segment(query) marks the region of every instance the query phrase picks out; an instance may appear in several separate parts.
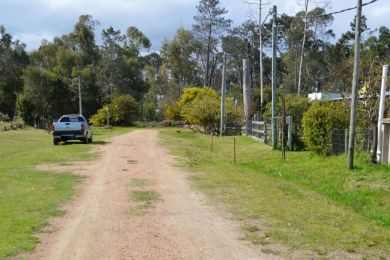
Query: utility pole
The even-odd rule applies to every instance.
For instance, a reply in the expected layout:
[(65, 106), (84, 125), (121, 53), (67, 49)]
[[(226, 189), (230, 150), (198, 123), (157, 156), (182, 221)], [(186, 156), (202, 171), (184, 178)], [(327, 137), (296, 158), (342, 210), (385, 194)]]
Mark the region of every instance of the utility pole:
[(106, 111), (106, 116), (107, 126), (108, 128), (110, 124), (109, 117), (110, 117), (109, 112), (109, 108), (107, 104)]
[(79, 114), (82, 115), (82, 102), (81, 87), (81, 80), (79, 75), (78, 80), (78, 84), (79, 100)]
[(354, 141), (355, 137), (356, 117), (357, 88), (359, 84), (360, 68), (360, 50), (361, 30), (361, 26), (362, 4), (362, 0), (357, 0), (357, 7), (356, 22), (355, 31), (354, 66), (353, 76), (352, 89), (351, 111), (350, 122), (349, 138), (348, 157), (348, 169), (354, 169)]
[(251, 88), (250, 67), (250, 63), (248, 57), (247, 59), (243, 59), (243, 99), (244, 103), (245, 125), (245, 129), (246, 135), (250, 135), (252, 131), (252, 121), (251, 100)]
[(276, 44), (277, 40), (277, 29), (276, 22), (277, 12), (277, 8), (275, 4), (273, 7), (273, 16), (272, 37), (272, 146), (274, 150), (277, 146), (277, 139), (276, 118), (276, 54), (277, 48)]
[(259, 0), (259, 66), (260, 72), (259, 70), (260, 80), (260, 100), (261, 98), (260, 105), (260, 116), (262, 117), (264, 101), (263, 94), (263, 58), (262, 49), (263, 51), (262, 44), (262, 0)]
[(226, 83), (226, 53), (224, 53), (223, 56), (223, 65), (222, 78), (221, 97), (221, 109), (220, 128), (220, 135), (222, 138), (224, 129), (225, 109), (225, 101)]
[(385, 104), (386, 91), (387, 83), (388, 65), (384, 65), (383, 68), (382, 78), (381, 89), (380, 100), (379, 107), (378, 124), (377, 128), (378, 132), (377, 137), (377, 153), (376, 160), (378, 163), (382, 162), (382, 152), (383, 132), (383, 128), (382, 121), (384, 116)]
[[(112, 103), (113, 95), (113, 90), (111, 78), (110, 79), (109, 87), (108, 91), (110, 92), (110, 103)], [(110, 115), (109, 110), (109, 103), (106, 108), (106, 116), (107, 126), (108, 128), (110, 124), (109, 123), (109, 119)]]
[(39, 91), (40, 107), (38, 113), (38, 128), (42, 128), (42, 121), (43, 107), (44, 106), (43, 99), (43, 63), (41, 60), (40, 65), (40, 86)]

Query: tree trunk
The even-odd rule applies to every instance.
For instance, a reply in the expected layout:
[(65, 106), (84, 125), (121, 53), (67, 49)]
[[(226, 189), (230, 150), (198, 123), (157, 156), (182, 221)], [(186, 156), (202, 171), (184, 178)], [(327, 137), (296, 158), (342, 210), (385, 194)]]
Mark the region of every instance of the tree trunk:
[(307, 23), (308, 17), (307, 19), (308, 9), (309, 0), (305, 0), (305, 16), (304, 29), (304, 33), (303, 37), (301, 53), (300, 58), (299, 74), (298, 79), (298, 91), (297, 93), (299, 97), (301, 91), (302, 75), (302, 70), (303, 62), (305, 47), (306, 39), (307, 27)]
[(212, 30), (211, 25), (209, 26), (208, 41), (206, 57), (206, 81), (205, 79), (206, 85), (210, 86), (210, 61), (211, 43), (211, 34)]

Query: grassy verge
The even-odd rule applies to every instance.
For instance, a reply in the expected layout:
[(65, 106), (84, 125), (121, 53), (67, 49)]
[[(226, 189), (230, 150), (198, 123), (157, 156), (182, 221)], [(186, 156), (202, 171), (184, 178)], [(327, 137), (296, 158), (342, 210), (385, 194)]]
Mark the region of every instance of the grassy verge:
[[(0, 132), (0, 259), (9, 256), (25, 251), (32, 250), (38, 242), (34, 233), (45, 225), (49, 217), (56, 216), (63, 214), (59, 207), (74, 195), (75, 184), (82, 180), (80, 176), (67, 173), (55, 173), (38, 171), (35, 166), (44, 163), (59, 163), (64, 164), (76, 161), (92, 159), (97, 156), (88, 152), (93, 145), (76, 144), (53, 146), (51, 136), (46, 131), (31, 129), (4, 132)], [(105, 129), (94, 128), (94, 144), (104, 144), (107, 138), (130, 131), (124, 128)]]
[(196, 172), (192, 178), (197, 186), (216, 202), (222, 202), (235, 217), (241, 221), (247, 239), (264, 245), (282, 243), (290, 251), (309, 251), (320, 256), (339, 254), (367, 257), (384, 257), (390, 255), (390, 168), (385, 166), (374, 166), (366, 164), (362, 155), (357, 160), (358, 171), (352, 172), (346, 170), (346, 160), (345, 156), (325, 158), (318, 157), (306, 152), (287, 153), (287, 161), (282, 161), (280, 152), (272, 151), (270, 147), (246, 137), (237, 137), (237, 163), (233, 164), (233, 137), (214, 138), (214, 145), (211, 151), (211, 137), (175, 129), (161, 129), (163, 142), (175, 154), (184, 158), (184, 165)]

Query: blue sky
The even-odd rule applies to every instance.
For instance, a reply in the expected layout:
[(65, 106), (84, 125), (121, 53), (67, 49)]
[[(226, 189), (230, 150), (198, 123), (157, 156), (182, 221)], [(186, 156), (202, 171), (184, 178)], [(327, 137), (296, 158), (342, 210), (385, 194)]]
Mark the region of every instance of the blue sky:
[[(198, 1), (199, 0), (65, 0), (0, 0), (0, 24), (5, 25), (6, 29), (16, 38), (27, 44), (27, 49), (32, 50), (38, 47), (42, 39), (52, 40), (54, 36), (58, 36), (70, 32), (81, 14), (89, 14), (101, 22), (96, 31), (96, 35), (99, 39), (101, 30), (111, 25), (115, 28), (124, 31), (129, 26), (137, 26), (153, 43), (151, 51), (159, 51), (163, 39), (171, 39), (180, 25), (190, 30)], [(384, 25), (390, 27), (389, 19), (385, 19), (390, 15), (390, 0), (378, 0), (377, 2), (364, 8), (364, 13), (368, 19), (368, 24), (371, 29)], [(251, 17), (258, 17), (257, 8), (254, 4), (249, 6), (242, 0), (221, 0), (221, 4), (229, 11), (227, 16), (233, 20), (236, 25)], [(262, 0), (271, 4), (264, 7), (264, 17), (273, 4), (277, 5), (279, 11), (292, 15), (303, 8), (302, 0)], [(343, 32), (349, 29), (349, 24), (355, 15), (355, 11), (350, 11), (335, 16), (335, 20), (332, 26), (338, 36)], [(327, 0), (330, 4), (328, 8), (329, 13), (356, 5), (356, 0)], [(320, 1), (311, 0), (311, 9)], [(258, 0), (247, 0), (249, 1), (258, 2)]]

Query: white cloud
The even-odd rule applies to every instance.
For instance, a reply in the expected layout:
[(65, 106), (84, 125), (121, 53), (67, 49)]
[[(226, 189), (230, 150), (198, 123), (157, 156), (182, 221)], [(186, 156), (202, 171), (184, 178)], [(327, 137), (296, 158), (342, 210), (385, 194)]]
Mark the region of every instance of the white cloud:
[(390, 13), (390, 5), (386, 6), (381, 6), (373, 8), (370, 13), (371, 15), (378, 18), (381, 17), (385, 17), (385, 16), (387, 17)]

